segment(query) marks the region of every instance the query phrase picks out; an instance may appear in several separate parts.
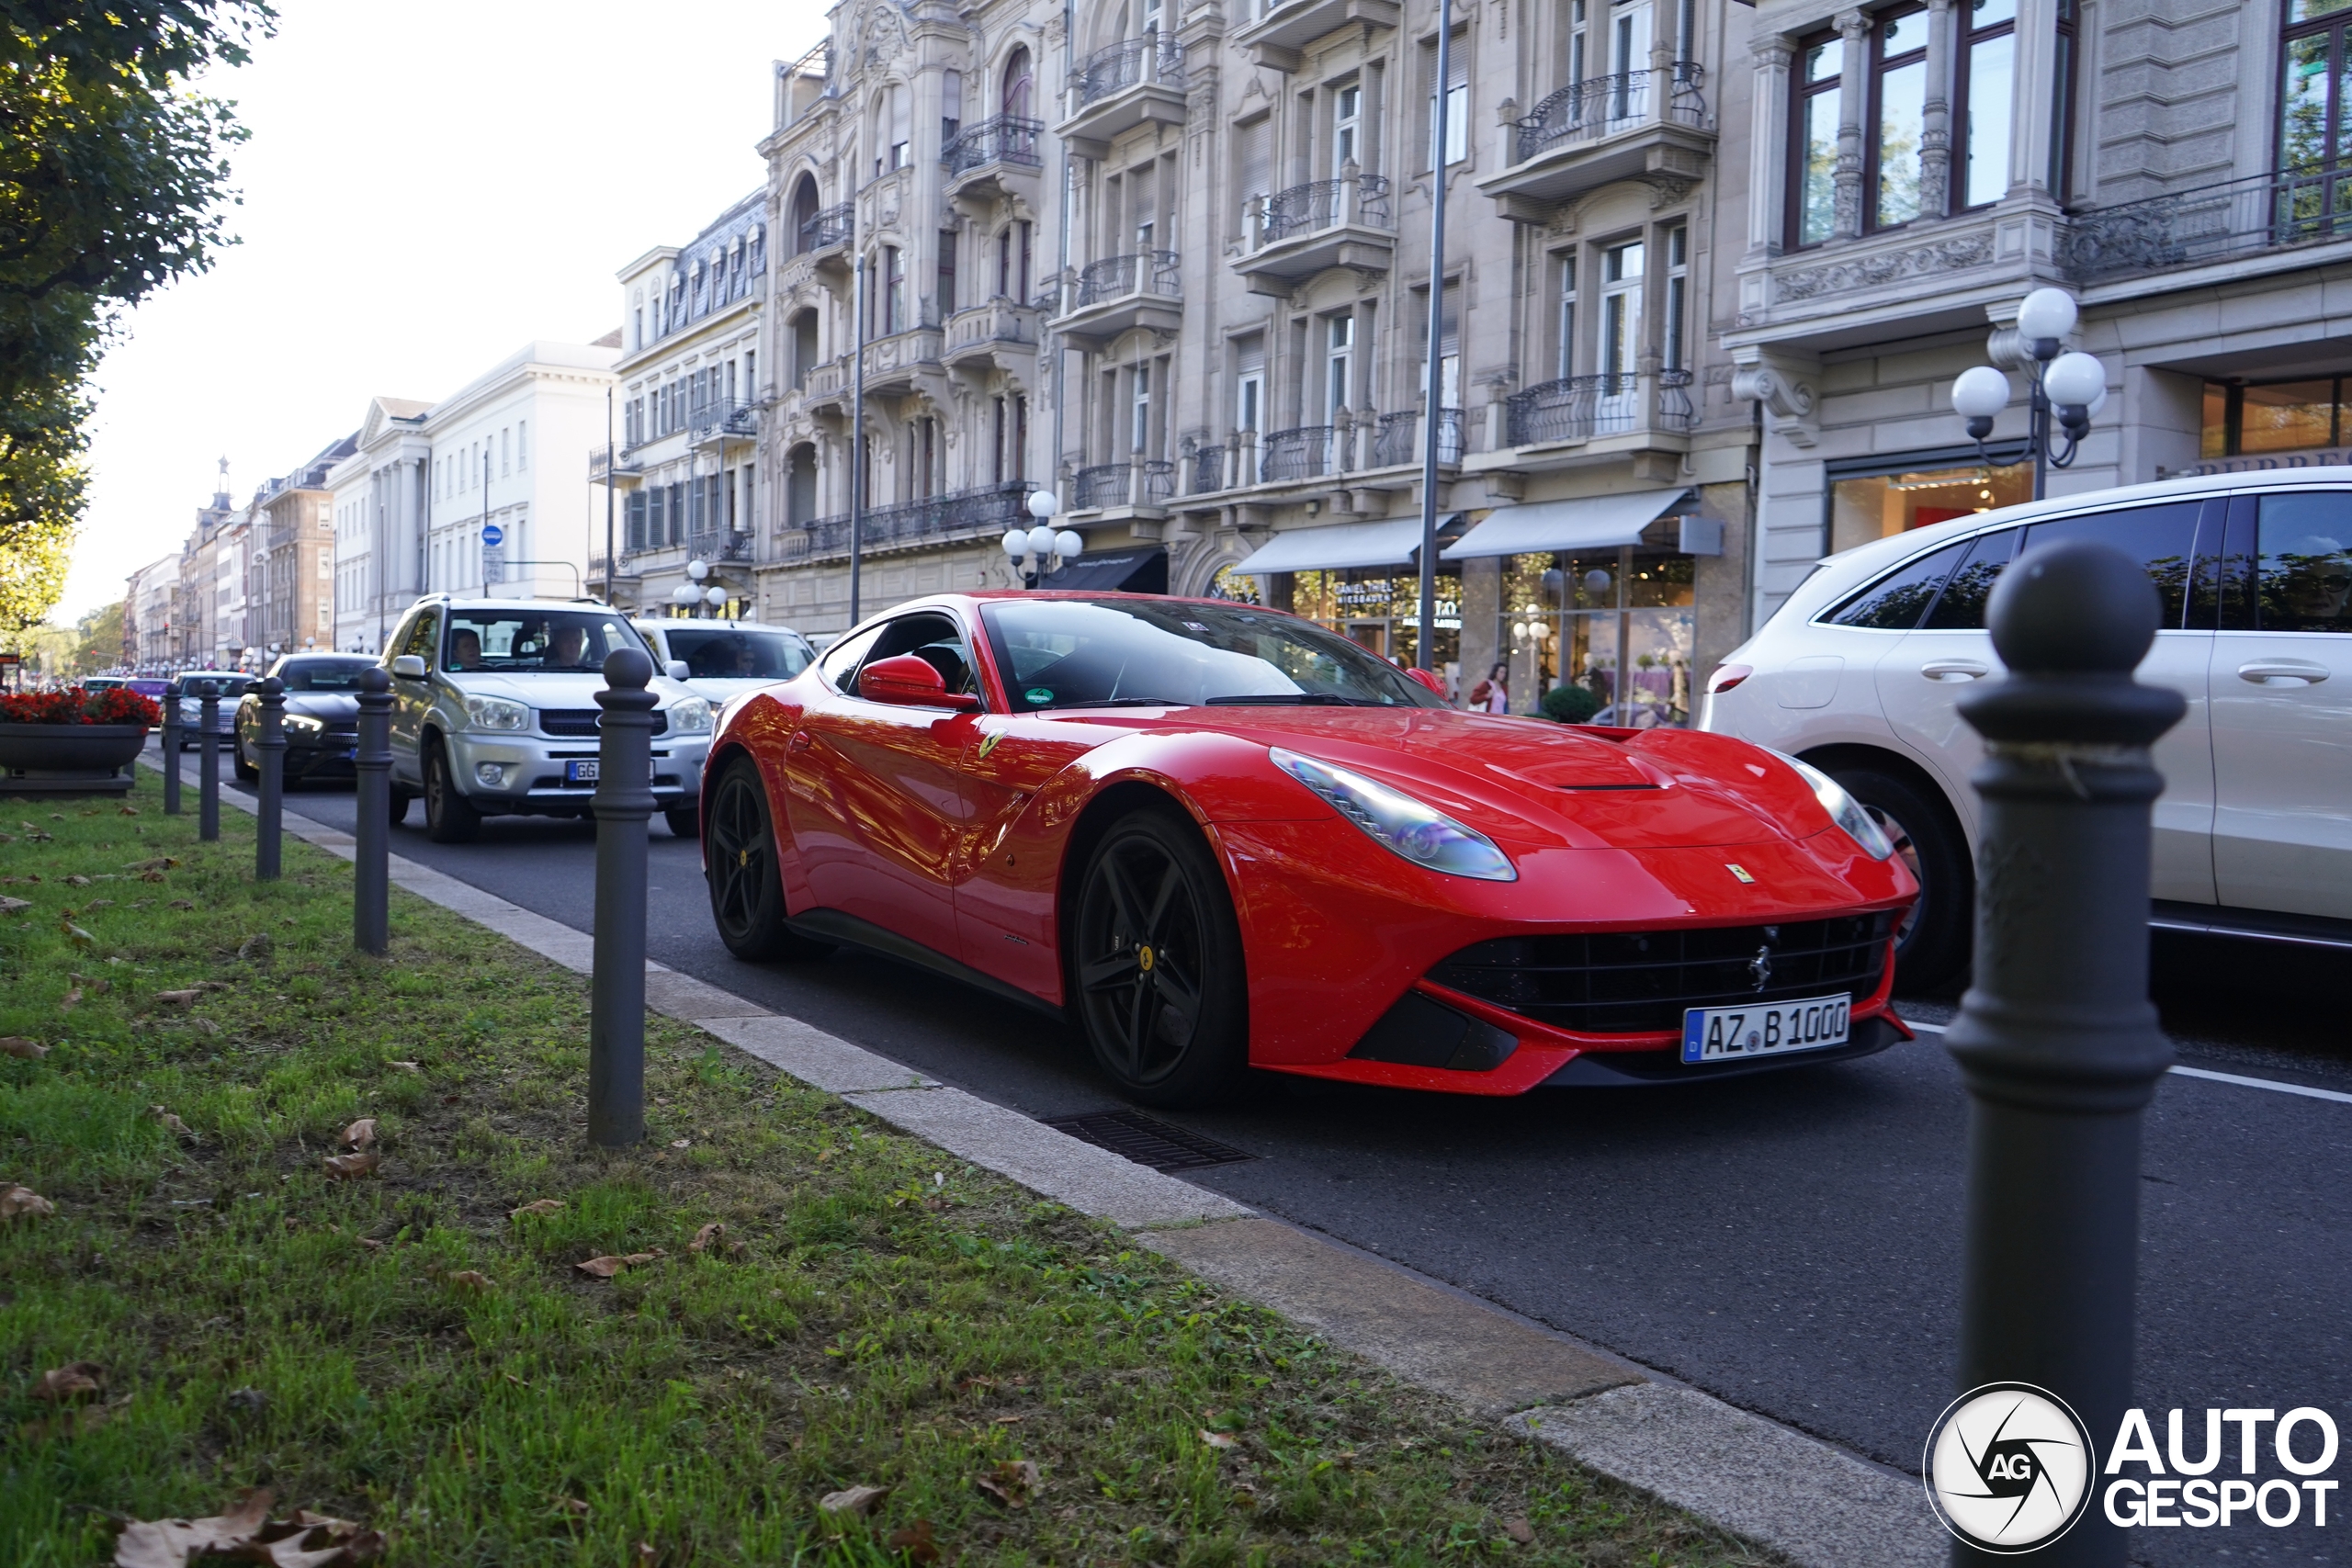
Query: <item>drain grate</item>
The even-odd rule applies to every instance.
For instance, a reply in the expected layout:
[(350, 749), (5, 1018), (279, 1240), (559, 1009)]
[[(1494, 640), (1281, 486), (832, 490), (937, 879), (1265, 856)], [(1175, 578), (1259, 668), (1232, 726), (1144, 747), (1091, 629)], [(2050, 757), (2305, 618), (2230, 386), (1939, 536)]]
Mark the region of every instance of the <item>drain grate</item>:
[(1045, 1119), (1045, 1124), (1157, 1170), (1170, 1172), (1250, 1160), (1256, 1156), (1207, 1137), (1163, 1122), (1136, 1111), (1124, 1110), (1075, 1114)]

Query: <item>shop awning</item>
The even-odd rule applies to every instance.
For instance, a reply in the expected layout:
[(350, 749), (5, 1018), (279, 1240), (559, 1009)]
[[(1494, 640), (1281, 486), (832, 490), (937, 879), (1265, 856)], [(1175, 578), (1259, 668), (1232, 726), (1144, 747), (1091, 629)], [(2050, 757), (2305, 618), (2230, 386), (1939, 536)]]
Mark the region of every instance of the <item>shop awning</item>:
[(1257, 574), (1408, 564), (1411, 562), (1421, 540), (1421, 521), (1417, 517), (1369, 522), (1340, 523), (1283, 531), (1230, 570), (1239, 574)]
[(1498, 508), (1442, 553), (1444, 559), (1459, 559), (1560, 551), (1576, 552), (1638, 544), (1644, 529), (1679, 502), (1690, 491), (1679, 488), (1531, 503)]
[(1092, 555), (1083, 555), (1040, 581), (1038, 587), (1047, 590), (1165, 593), (1168, 590), (1168, 557), (1164, 547), (1155, 546)]

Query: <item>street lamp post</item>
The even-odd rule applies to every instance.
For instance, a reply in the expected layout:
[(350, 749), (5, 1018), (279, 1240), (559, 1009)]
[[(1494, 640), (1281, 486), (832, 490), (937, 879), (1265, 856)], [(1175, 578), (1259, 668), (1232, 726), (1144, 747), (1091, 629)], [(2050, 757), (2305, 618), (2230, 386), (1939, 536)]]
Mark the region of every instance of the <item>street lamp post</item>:
[(1083, 553), (1083, 537), (1073, 530), (1055, 531), (1050, 521), (1058, 510), (1058, 499), (1053, 492), (1040, 490), (1028, 496), (1027, 509), (1036, 523), (1029, 530), (1011, 529), (1002, 536), (1002, 547), (1026, 588), (1035, 590), (1043, 579), (1059, 570), (1067, 562)]
[[(2077, 323), (2076, 301), (2062, 288), (2045, 288), (2031, 291), (2020, 304), (2015, 330), (2033, 360), (2029, 398), (2029, 446), (2034, 461), (2033, 500), (2044, 499), (2048, 468), (2071, 468), (2092, 417), (2106, 401), (2107, 371), (2101, 361), (2087, 353), (2064, 351), (2064, 339)], [(1979, 366), (1964, 371), (1952, 384), (1952, 406), (1967, 420), (1967, 431), (1982, 454), (1997, 415), (2008, 405), (2011, 394), (2007, 376), (1991, 366)], [(2064, 444), (2054, 450), (2051, 424), (2054, 414)]]

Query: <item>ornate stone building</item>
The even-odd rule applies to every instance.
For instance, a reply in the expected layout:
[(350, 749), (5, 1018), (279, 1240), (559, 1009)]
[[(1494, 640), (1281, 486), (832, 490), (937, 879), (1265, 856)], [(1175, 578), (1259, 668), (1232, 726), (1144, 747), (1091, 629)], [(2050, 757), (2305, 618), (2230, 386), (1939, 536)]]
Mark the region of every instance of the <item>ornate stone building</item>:
[[(1555, 683), (1585, 684), (1629, 723), (1682, 722), (1709, 664), (1745, 634), (1754, 419), (1710, 327), (1729, 310), (1713, 230), (1719, 132), (1713, 68), (1727, 22), (1724, 0), (1463, 0), (1441, 85), (1433, 0), (1080, 0), (1068, 38), (1060, 7), (1027, 0), (843, 0), (824, 47), (776, 73), (776, 130), (766, 141), (777, 301), (761, 460), (772, 496), (760, 569), (763, 613), (820, 634), (846, 626), (852, 478), (865, 477), (861, 613), (926, 590), (1011, 581), (998, 536), (1027, 522), (1023, 496), (1049, 488), (1088, 553), (1050, 583), (1253, 596), (1295, 608), (1404, 660), (1415, 655), (1425, 376), (1433, 351), (1442, 384), (1438, 660), (1466, 688), (1499, 660), (1519, 712)], [(1448, 200), (1438, 342), (1429, 343), (1433, 178)], [(854, 436), (863, 340), (863, 442)]]

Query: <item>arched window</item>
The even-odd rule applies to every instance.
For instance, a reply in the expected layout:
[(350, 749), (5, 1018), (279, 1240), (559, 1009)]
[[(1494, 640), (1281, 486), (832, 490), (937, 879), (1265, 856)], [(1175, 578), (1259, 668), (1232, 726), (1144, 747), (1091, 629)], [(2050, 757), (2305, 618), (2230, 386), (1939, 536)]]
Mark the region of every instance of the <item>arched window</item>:
[(819, 200), (816, 183), (812, 175), (804, 174), (795, 189), (789, 211), (787, 243), (790, 254), (799, 254), (812, 248), (814, 236), (810, 230), (817, 216)]
[(1001, 113), (1005, 117), (1023, 119), (1031, 118), (1035, 95), (1034, 68), (1030, 51), (1023, 45), (1015, 48), (1008, 59), (1002, 73), (1001, 96)]

